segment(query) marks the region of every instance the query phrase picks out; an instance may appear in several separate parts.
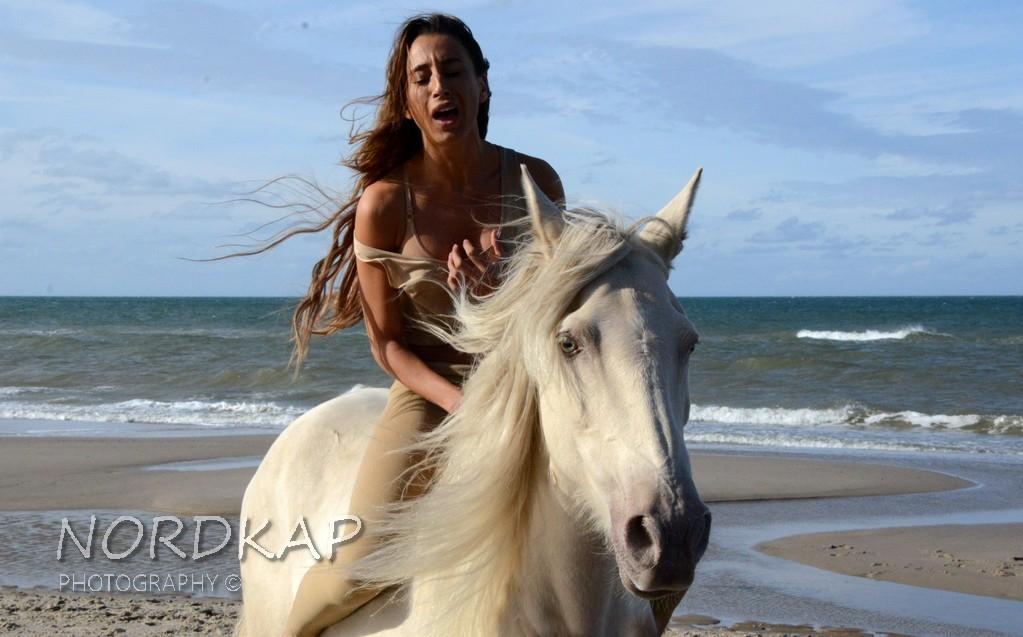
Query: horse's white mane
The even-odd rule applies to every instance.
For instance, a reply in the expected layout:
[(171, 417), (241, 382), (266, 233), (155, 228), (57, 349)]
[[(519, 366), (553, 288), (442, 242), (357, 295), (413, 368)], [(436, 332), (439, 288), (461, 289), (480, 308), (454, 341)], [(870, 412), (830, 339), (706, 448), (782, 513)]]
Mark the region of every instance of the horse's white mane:
[(529, 231), (529, 217), (509, 223), (521, 238), (512, 256), (503, 263), (505, 270), (501, 287), (484, 297), (470, 298), (464, 291), (455, 300), (456, 332), (444, 334), (440, 328), (424, 325), (459, 350), (476, 355), (478, 364), (464, 385), (463, 405), (406, 451), (426, 456), (418, 468), (429, 466), (436, 471), (430, 491), (414, 500), (395, 503), (375, 532), (387, 538), (381, 548), (355, 565), (355, 577), (373, 586), (390, 586), (416, 579), (416, 598), (430, 600), (427, 624), (433, 634), (493, 634), (510, 591), (521, 582), (516, 579), (533, 484), (547, 470), (538, 413), (538, 380), (561, 372), (553, 332), (582, 288), (617, 262), (634, 247), (637, 224), (626, 229), (618, 217), (591, 209), (564, 212), (564, 227), (549, 258)]

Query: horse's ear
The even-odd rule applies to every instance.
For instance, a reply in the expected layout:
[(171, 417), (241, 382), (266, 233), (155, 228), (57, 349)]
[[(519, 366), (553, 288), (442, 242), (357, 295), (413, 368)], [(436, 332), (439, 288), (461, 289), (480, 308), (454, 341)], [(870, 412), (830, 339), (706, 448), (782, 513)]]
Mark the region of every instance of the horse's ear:
[(536, 185), (525, 164), (520, 165), (522, 175), (521, 179), (523, 191), (532, 223), (532, 229), (538, 243), (546, 256), (550, 258), (553, 254), (554, 246), (562, 231), (564, 223), (561, 209), (549, 199), (545, 193)]
[(686, 225), (689, 213), (698, 187), (702, 172), (702, 168), (698, 168), (685, 187), (657, 214), (655, 219), (647, 223), (641, 232), (639, 238), (656, 253), (661, 256), (666, 266), (671, 267), (671, 263), (681, 250), (686, 234)]

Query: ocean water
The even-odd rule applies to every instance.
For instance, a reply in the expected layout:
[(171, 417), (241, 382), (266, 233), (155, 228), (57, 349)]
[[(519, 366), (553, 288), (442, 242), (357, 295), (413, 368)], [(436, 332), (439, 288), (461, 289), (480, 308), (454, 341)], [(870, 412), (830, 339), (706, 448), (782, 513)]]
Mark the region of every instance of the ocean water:
[[(1023, 297), (912, 297), (904, 298), (681, 298), (702, 337), (691, 364), (690, 385), (694, 408), (685, 436), (694, 443), (805, 449), (856, 449), (1023, 456)], [(0, 423), (19, 423), (4, 430), (24, 435), (35, 432), (83, 432), (82, 426), (54, 427), (54, 423), (99, 423), (108, 431), (163, 432), (171, 426), (199, 432), (277, 431), (313, 405), (358, 386), (386, 386), (389, 380), (374, 364), (361, 326), (315, 342), (308, 363), (296, 379), (287, 368), (292, 298), (137, 298), (3, 297), (0, 304)]]

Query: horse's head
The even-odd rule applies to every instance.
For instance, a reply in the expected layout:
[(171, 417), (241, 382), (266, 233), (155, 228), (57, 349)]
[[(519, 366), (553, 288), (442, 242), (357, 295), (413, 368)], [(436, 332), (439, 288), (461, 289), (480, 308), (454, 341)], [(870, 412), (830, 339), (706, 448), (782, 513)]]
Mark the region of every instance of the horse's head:
[(620, 230), (600, 214), (564, 213), (544, 196), (524, 170), (523, 181), (532, 225), (534, 261), (548, 263), (537, 267), (574, 281), (567, 284), (571, 294), (549, 294), (554, 307), (536, 307), (537, 316), (556, 312), (537, 322), (544, 327), (531, 348), (530, 374), (537, 384), (538, 407), (551, 478), (557, 490), (590, 515), (611, 540), (623, 585), (632, 593), (649, 599), (688, 588), (708, 541), (711, 518), (694, 485), (683, 433), (689, 415), (688, 364), (699, 337), (667, 283), (667, 274), (685, 238), (686, 219), (701, 175), (698, 170), (684, 190), (637, 233)]
[[(391, 503), (375, 529), (390, 541), (357, 563), (350, 576), (383, 587), (413, 582), (429, 602), (417, 607), (440, 634), (495, 634), (506, 621), (517, 622), (546, 602), (521, 598), (539, 594), (534, 569), (523, 569), (562, 551), (573, 576), (586, 571), (580, 560), (592, 561), (592, 543), (566, 545), (589, 527), (612, 545), (623, 587), (640, 597), (653, 598), (688, 589), (707, 543), (711, 519), (694, 486), (682, 432), (690, 411), (686, 372), (697, 334), (667, 284), (667, 274), (680, 248), (699, 175), (654, 219), (637, 232), (623, 228), (617, 218), (593, 210), (562, 211), (546, 199), (524, 171), (523, 180), (529, 215), (506, 223), (517, 248), (503, 263), (502, 284), (479, 299), (462, 287), (455, 300), (455, 331), (425, 321), (421, 326), (476, 358), (476, 367), (463, 386), (463, 403), (435, 428), (422, 434), (410, 448), (435, 472), (431, 489), (418, 498)], [(599, 581), (580, 587), (615, 594)], [(537, 548), (533, 540), (552, 538), (554, 543)]]

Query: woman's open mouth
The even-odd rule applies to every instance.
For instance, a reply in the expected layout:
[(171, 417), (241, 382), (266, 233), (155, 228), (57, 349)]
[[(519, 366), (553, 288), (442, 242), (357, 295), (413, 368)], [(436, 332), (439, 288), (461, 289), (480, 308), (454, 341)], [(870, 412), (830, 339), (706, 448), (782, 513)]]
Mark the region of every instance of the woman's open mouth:
[(432, 115), (433, 120), (444, 126), (454, 125), (458, 119), (458, 108), (453, 106), (436, 109)]

